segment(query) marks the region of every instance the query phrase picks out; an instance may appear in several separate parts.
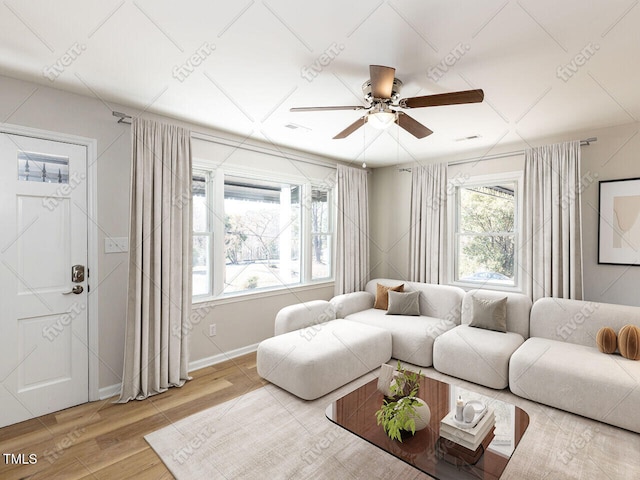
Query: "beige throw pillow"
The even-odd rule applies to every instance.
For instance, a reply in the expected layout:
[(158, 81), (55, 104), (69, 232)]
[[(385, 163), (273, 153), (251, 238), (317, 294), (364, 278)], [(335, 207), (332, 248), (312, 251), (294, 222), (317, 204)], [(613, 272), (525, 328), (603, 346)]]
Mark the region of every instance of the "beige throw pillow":
[(393, 291), (388, 291), (388, 309), (386, 313), (388, 315), (397, 315), (418, 316), (420, 315), (419, 302), (420, 291), (402, 293)]
[(382, 285), (378, 283), (376, 289), (376, 294), (375, 299), (374, 308), (378, 309), (387, 310), (388, 308), (388, 291), (404, 292), (404, 284), (399, 285), (394, 287), (390, 287)]
[(468, 326), (503, 332), (506, 332), (506, 309), (507, 297), (494, 300), (472, 296), (472, 320)]

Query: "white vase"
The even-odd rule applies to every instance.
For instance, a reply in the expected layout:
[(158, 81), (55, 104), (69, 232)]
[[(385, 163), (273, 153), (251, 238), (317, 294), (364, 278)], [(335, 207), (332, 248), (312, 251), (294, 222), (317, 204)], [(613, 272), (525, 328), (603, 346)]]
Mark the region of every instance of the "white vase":
[(405, 397), (399, 401), (408, 400), (414, 400), (418, 401), (419, 405), (414, 405), (415, 415), (414, 413), (415, 430), (417, 431), (421, 430), (427, 427), (430, 421), (431, 415), (430, 409), (424, 400), (416, 397)]

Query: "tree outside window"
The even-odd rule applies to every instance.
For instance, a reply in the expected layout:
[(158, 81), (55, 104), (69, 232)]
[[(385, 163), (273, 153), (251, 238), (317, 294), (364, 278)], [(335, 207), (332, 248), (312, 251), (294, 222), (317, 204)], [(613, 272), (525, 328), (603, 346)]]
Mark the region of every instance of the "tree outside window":
[(456, 257), (455, 280), (465, 282), (514, 286), (516, 275), (515, 269), (516, 255), (516, 182), (506, 182), (504, 183), (457, 187), (456, 200), (457, 205), (455, 255)]

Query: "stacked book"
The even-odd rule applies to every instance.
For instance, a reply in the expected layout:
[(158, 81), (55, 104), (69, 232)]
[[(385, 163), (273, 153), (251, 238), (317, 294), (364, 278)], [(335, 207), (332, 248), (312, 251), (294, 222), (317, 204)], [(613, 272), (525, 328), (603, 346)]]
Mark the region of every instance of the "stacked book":
[(441, 420), (440, 427), (440, 450), (445, 457), (452, 457), (472, 464), (477, 462), (493, 439), (495, 427), (495, 417), (493, 409), (489, 409), (473, 427), (466, 427), (464, 423), (455, 420), (455, 411), (450, 413)]

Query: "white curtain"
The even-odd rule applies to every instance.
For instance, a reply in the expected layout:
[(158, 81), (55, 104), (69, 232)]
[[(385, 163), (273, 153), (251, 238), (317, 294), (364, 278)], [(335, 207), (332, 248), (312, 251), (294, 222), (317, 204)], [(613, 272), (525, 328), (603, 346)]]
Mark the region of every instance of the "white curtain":
[(337, 227), (335, 289), (335, 295), (362, 290), (369, 278), (369, 232), (367, 170), (359, 169), (338, 165), (337, 170), (337, 194), (338, 198), (337, 213)]
[(445, 263), (444, 259), (446, 231), (447, 166), (444, 162), (425, 166), (412, 167), (411, 210), (410, 237), (410, 251), (409, 280), (427, 283), (444, 283)]
[(181, 386), (188, 378), (188, 365), (187, 332), (184, 328), (191, 312), (192, 219), (191, 174), (192, 169), (190, 134), (188, 130), (147, 120), (135, 119), (132, 126), (131, 212), (128, 303), (122, 390), (119, 402), (145, 398), (164, 391), (173, 386)]
[(580, 161), (580, 141), (574, 141), (525, 150), (524, 227), (524, 272), (528, 282), (528, 291), (534, 301), (545, 296), (575, 299), (583, 299), (581, 214), (580, 195), (581, 188)]

